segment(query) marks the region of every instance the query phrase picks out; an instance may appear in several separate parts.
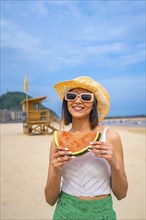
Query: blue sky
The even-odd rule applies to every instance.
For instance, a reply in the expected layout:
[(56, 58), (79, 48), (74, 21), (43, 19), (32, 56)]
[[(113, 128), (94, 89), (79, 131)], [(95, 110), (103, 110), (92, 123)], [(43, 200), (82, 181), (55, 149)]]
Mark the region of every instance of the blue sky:
[(23, 91), (23, 85), (25, 74), (28, 73), (28, 78), (29, 94), (33, 97), (37, 97), (46, 95), (48, 97), (44, 105), (52, 109), (60, 116), (61, 108), (61, 104), (53, 88), (54, 84), (60, 81), (68, 80), (81, 75), (87, 75), (93, 78), (103, 85), (109, 93), (111, 98), (111, 107), (108, 116), (145, 114), (145, 31), (145, 0), (93, 0), (68, 1), (54, 0), (50, 1), (44, 0), (35, 1), (27, 0), (23, 1), (17, 0), (1, 0), (1, 94), (11, 91)]

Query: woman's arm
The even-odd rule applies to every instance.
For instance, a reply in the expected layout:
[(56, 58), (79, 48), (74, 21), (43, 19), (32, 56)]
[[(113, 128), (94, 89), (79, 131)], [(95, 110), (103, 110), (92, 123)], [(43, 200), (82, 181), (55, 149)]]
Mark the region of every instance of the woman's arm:
[(60, 192), (60, 182), (61, 180), (60, 169), (53, 167), (51, 161), (52, 156), (55, 152), (55, 150), (54, 143), (52, 142), (50, 150), (49, 167), (47, 181), (45, 188), (45, 194), (46, 202), (53, 206), (57, 200)]
[(127, 192), (128, 188), (128, 184), (125, 171), (124, 164), (123, 150), (121, 141), (120, 137), (118, 133), (112, 130), (108, 129), (107, 132), (106, 139), (106, 143), (101, 141), (96, 142), (92, 142), (90, 143), (92, 150), (95, 156), (100, 157), (98, 158), (103, 158), (107, 160), (111, 168), (111, 187), (114, 194), (119, 201), (125, 197), (126, 197)]
[(53, 206), (56, 202), (58, 198), (60, 191), (61, 176), (61, 172), (62, 166), (70, 160), (73, 158), (69, 156), (68, 156), (71, 152), (66, 151), (68, 150), (68, 149), (61, 147), (56, 147), (54, 143), (54, 141), (52, 141), (50, 150), (49, 167), (47, 180), (45, 188), (45, 194), (46, 202), (51, 205)]
[(124, 162), (123, 148), (122, 146), (121, 139), (118, 133), (114, 131), (110, 130), (108, 130), (107, 134), (109, 142), (111, 145), (111, 151), (109, 151), (109, 156), (108, 160), (111, 168), (111, 184), (112, 190), (117, 199), (120, 200), (126, 197), (127, 192), (128, 188), (128, 183), (125, 171)]

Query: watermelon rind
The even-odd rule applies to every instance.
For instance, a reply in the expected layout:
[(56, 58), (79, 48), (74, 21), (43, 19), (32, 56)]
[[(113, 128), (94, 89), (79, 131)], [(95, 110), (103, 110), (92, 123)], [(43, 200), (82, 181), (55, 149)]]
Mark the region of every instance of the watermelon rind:
[[(71, 156), (78, 156), (83, 154), (87, 152), (88, 151), (88, 147), (90, 146), (88, 146), (82, 149), (83, 150), (77, 151), (72, 153)], [(54, 131), (54, 141), (56, 146), (60, 146), (59, 145), (57, 137), (57, 131)], [(99, 141), (101, 136), (101, 133), (99, 132), (97, 132), (96, 136), (93, 141), (94, 142), (95, 141)]]
[(99, 141), (101, 137), (101, 133), (99, 132), (98, 132), (95, 139), (93, 140), (95, 141)]
[(86, 147), (87, 148), (84, 148), (80, 151), (74, 152), (70, 155), (72, 156), (78, 156), (83, 154), (87, 152), (88, 151), (88, 147)]
[(59, 145), (57, 137), (57, 131), (54, 131), (54, 141), (56, 146), (60, 146)]

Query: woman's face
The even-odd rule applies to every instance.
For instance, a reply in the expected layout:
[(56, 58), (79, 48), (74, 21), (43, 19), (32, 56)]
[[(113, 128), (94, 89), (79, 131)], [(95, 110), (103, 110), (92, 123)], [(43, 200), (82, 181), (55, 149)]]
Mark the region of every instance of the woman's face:
[[(77, 93), (79, 95), (83, 93), (88, 93), (84, 96), (78, 96), (73, 100), (67, 100), (68, 111), (69, 111), (73, 118), (77, 118), (80, 119), (88, 117), (89, 118), (91, 110), (92, 110), (94, 101), (94, 96), (93, 99), (89, 100), (88, 99), (89, 98), (88, 95), (92, 94), (92, 93), (87, 90), (81, 88), (77, 88), (72, 90), (69, 92)], [(92, 96), (94, 95), (90, 95)], [(87, 97), (87, 101), (86, 100)], [(85, 102), (84, 100), (85, 98)]]

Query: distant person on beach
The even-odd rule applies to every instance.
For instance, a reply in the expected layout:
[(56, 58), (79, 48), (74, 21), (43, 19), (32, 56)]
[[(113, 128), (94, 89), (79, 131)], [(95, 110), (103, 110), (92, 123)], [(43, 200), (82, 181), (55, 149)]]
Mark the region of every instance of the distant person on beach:
[(90, 77), (85, 76), (81, 76), (72, 80), (57, 83), (54, 87), (56, 90), (58, 95), (62, 102), (62, 117), (65, 125), (71, 124), (70, 132), (74, 133), (74, 132), (78, 131), (82, 133), (89, 131), (101, 132), (101, 137), (100, 141), (90, 142), (89, 151), (79, 156), (73, 157), (68, 154), (67, 149), (62, 146), (56, 147), (53, 139), (52, 142), (50, 152), (50, 158), (48, 175), (45, 190), (45, 195), (47, 203), (53, 206), (56, 202), (56, 206), (53, 217), (53, 220), (103, 220), (117, 220), (116, 213), (113, 208), (112, 196), (112, 192), (118, 200), (120, 200), (126, 197), (128, 186), (124, 165), (124, 158), (122, 145), (120, 137), (118, 133), (110, 128), (104, 127), (100, 124), (109, 111), (110, 103), (110, 98), (108, 93), (104, 87)]

